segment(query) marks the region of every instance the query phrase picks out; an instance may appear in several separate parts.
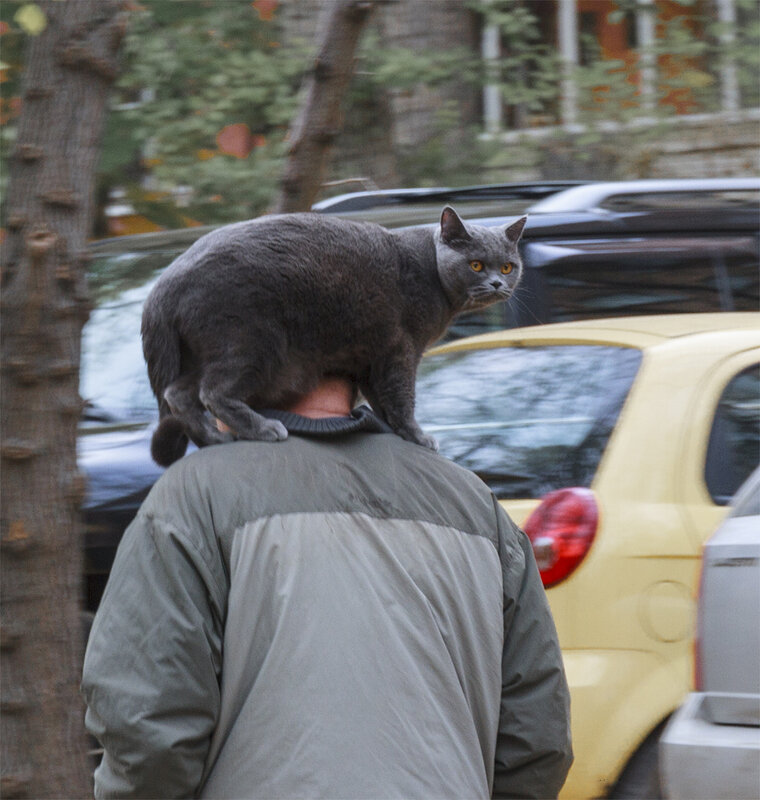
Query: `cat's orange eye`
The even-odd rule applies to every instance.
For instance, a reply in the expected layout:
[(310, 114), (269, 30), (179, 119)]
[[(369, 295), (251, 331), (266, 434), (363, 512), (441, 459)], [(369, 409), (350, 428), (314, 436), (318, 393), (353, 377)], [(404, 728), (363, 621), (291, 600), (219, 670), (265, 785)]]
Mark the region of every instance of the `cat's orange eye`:
[(484, 267), (483, 268), (483, 263), (480, 261), (474, 260), (469, 263), (469, 265), (473, 271), (478, 272), (482, 271)]
[(514, 267), (514, 265), (510, 262), (503, 264), (501, 268), (501, 273), (505, 275), (507, 275), (511, 273)]

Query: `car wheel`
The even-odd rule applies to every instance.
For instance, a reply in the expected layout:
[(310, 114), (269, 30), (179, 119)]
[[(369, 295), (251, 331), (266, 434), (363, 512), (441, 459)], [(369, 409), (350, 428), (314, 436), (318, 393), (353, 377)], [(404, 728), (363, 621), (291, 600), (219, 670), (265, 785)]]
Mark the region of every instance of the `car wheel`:
[(615, 785), (607, 796), (613, 800), (661, 800), (663, 796), (660, 785), (659, 774), (658, 751), (659, 739), (665, 725), (664, 721), (650, 734), (628, 762)]

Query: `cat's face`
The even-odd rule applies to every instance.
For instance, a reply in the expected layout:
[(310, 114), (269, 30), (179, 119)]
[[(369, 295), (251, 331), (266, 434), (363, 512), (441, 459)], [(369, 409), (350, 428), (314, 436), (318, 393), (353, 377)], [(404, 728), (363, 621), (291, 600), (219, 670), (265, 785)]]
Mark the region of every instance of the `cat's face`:
[(517, 248), (527, 217), (523, 217), (508, 226), (490, 228), (474, 225), (466, 226), (452, 208), (447, 206), (442, 212), (440, 228), (435, 233), (436, 256), (439, 276), (450, 302), (458, 311), (475, 310), (509, 298), (519, 282), (522, 272), (522, 265)]

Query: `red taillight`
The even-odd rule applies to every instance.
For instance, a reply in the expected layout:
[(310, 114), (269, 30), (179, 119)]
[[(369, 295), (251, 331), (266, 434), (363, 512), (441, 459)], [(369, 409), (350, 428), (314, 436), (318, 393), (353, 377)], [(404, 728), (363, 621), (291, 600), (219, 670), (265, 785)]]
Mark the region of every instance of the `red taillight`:
[(524, 529), (531, 541), (544, 586), (551, 587), (569, 576), (581, 562), (589, 550), (595, 536), (598, 524), (598, 507), (593, 494), (589, 489), (575, 487), (554, 491), (544, 496), (540, 504), (527, 519)]

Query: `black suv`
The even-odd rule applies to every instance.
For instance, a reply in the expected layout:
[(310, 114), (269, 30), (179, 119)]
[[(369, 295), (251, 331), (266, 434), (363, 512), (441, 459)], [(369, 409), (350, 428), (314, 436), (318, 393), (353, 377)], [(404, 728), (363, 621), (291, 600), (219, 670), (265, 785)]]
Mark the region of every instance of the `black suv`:
[[(488, 226), (503, 224), (516, 214), (529, 213), (521, 248), (526, 269), (519, 290), (511, 302), (461, 317), (452, 330), (455, 336), (496, 329), (585, 318), (708, 311), (759, 310), (758, 265), (760, 261), (760, 179), (752, 179), (654, 180), (600, 183), (540, 184), (356, 193), (318, 203), (314, 209), (397, 227), (401, 219), (407, 224), (434, 221), (445, 203), (451, 203), (466, 219)], [(542, 199), (530, 204), (527, 199), (542, 195)]]
[[(318, 203), (313, 210), (396, 227), (437, 223), (443, 205), (452, 204), (464, 218), (485, 225), (501, 225), (526, 212), (530, 215), (522, 243), (525, 274), (519, 291), (510, 302), (460, 317), (450, 329), (449, 338), (497, 329), (571, 319), (658, 313), (759, 309), (760, 301), (758, 278), (760, 259), (760, 178), (681, 181), (639, 181), (619, 183), (540, 183), (366, 192), (344, 195)], [(87, 609), (96, 609), (119, 539), (161, 470), (150, 460), (149, 441), (157, 407), (148, 383), (139, 335), (142, 304), (161, 270), (210, 228), (191, 228), (94, 242), (90, 287), (97, 306), (83, 332), (81, 394), (89, 402), (79, 434), (79, 461), (87, 476), (85, 560)]]

